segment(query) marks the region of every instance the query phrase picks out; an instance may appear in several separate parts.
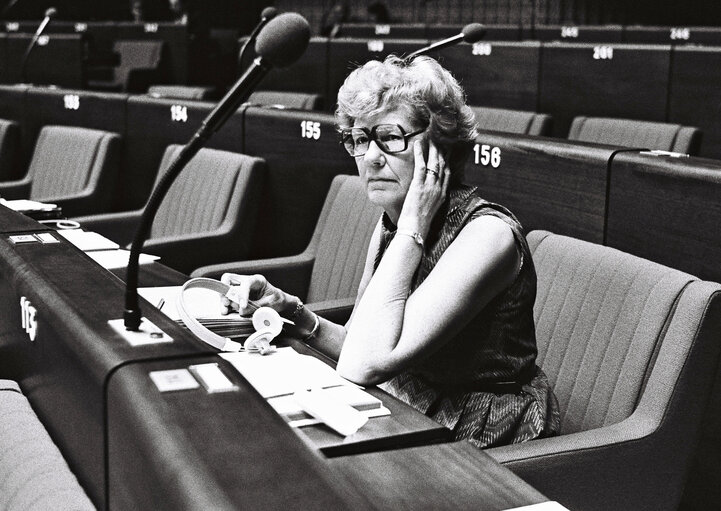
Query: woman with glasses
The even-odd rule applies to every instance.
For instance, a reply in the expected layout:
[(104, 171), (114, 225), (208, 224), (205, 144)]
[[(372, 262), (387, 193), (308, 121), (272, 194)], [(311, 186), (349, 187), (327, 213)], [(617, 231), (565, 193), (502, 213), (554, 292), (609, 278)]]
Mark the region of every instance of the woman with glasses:
[(299, 299), (273, 286), (261, 276), (223, 275), (222, 280), (233, 287), (225, 305), (249, 313), (248, 300), (271, 307), (294, 322), (303, 341), (338, 360), (337, 369), (342, 376), (361, 385), (377, 385), (451, 429), (455, 439), (465, 438), (479, 447), (503, 445), (557, 434), (559, 427), (558, 405), (545, 376), (535, 363), (537, 353), (533, 316), (537, 277), (521, 225), (505, 207), (485, 201), (475, 188), (462, 184), (462, 171), (476, 135), (474, 116), (457, 81), (433, 59), (420, 56), (409, 62), (391, 55), (384, 62), (372, 61), (352, 72), (339, 91), (336, 115), (343, 145), (354, 160), (370, 201), (384, 210), (373, 235), (352, 316), (346, 325), (336, 325), (307, 310)]

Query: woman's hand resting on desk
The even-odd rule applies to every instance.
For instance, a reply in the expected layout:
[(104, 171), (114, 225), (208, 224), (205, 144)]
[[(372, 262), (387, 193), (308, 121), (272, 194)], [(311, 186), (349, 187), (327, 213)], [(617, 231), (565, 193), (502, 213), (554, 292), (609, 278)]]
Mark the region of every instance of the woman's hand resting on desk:
[(272, 308), (284, 317), (293, 312), (299, 303), (299, 299), (271, 285), (263, 275), (241, 275), (230, 273), (226, 273), (221, 276), (221, 281), (231, 287), (226, 296), (221, 299), (221, 313), (226, 314), (237, 311), (242, 315), (251, 315), (256, 308), (264, 306)]

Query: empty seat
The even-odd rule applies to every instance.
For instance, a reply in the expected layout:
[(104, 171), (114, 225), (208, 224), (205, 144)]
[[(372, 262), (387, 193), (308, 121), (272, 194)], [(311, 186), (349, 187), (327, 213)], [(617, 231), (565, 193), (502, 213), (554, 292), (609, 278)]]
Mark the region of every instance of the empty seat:
[(701, 133), (698, 128), (669, 123), (610, 118), (578, 116), (574, 118), (569, 131), (568, 138), (574, 140), (612, 145), (676, 152), (686, 154), (697, 154), (700, 146), (701, 138)]
[(573, 510), (673, 510), (677, 509), (719, 356), (721, 325), (721, 286), (608, 247), (536, 230), (527, 236), (538, 275), (538, 291), (534, 312), (538, 349), (538, 363), (547, 375), (559, 402), (561, 414), (561, 436), (490, 449), (485, 452), (502, 462), (545, 495)]
[(306, 249), (300, 255), (238, 262), (229, 264), (208, 266), (197, 269), (192, 275), (218, 278), (225, 272), (244, 274), (259, 273), (265, 275), (268, 280), (285, 291), (296, 295), (316, 309), (326, 311), (325, 315), (331, 318), (329, 310), (337, 311), (341, 316), (331, 316), (339, 320), (345, 319), (354, 302), (364, 267), (367, 249), (371, 235), (381, 215), (381, 209), (369, 202), (363, 184), (358, 176), (341, 175), (334, 178), (311, 240)]
[[(264, 168), (264, 160), (236, 153), (205, 148), (199, 151), (175, 180), (161, 203), (151, 227), (149, 237), (144, 246), (143, 251), (161, 256), (163, 263), (180, 271), (187, 272), (201, 265), (246, 258), (254, 228), (258, 199)], [(74, 218), (86, 229), (98, 232), (122, 245), (128, 245), (132, 240), (144, 209), (132, 211)], [(172, 145), (166, 149), (160, 166), (159, 179), (182, 150), (182, 146)]]
[(248, 98), (248, 103), (253, 105), (270, 106), (278, 108), (286, 108), (302, 110), (320, 110), (323, 106), (323, 100), (321, 95), (312, 93), (306, 93), (279, 91), (263, 90), (254, 92)]
[(0, 380), (0, 508), (9, 511), (25, 511), (31, 509), (41, 509), (94, 510), (95, 508), (78, 482), (62, 455), (15, 382), (7, 380)]
[(29, 199), (61, 205), (64, 215), (76, 215), (107, 211), (111, 203), (117, 178), (119, 163), (121, 138), (118, 134), (106, 131), (64, 126), (46, 126), (40, 132), (26, 176), (22, 180), (0, 183), (0, 196), (6, 199)]
[(88, 83), (89, 87), (105, 90), (116, 90), (128, 92), (142, 93), (146, 92), (151, 83), (162, 83), (166, 80), (165, 42), (157, 40), (121, 40), (115, 42), (113, 48), (119, 57), (119, 64), (111, 70), (112, 77), (108, 80), (93, 80)]
[(4, 181), (10, 179), (16, 175), (19, 162), (20, 140), (20, 126), (15, 122), (10, 120), (0, 119), (0, 181)]
[(550, 135), (552, 127), (552, 120), (549, 115), (517, 110), (474, 106), (472, 109), (476, 117), (479, 129), (530, 135)]

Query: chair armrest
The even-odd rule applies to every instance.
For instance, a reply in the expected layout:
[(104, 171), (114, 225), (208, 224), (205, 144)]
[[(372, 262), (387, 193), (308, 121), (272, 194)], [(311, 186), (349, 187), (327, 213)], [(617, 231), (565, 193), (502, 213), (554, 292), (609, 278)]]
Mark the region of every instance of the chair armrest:
[(123, 246), (127, 245), (131, 243), (140, 220), (142, 214), (142, 210), (131, 211), (74, 217), (71, 219), (79, 222), (84, 230), (96, 232), (110, 239)]
[(191, 277), (208, 277), (218, 279), (224, 273), (253, 274), (263, 274), (270, 283), (279, 288), (304, 300), (307, 294), (314, 262), (314, 255), (305, 252), (298, 255), (265, 259), (244, 261), (212, 265), (199, 268), (191, 273)]
[(355, 300), (354, 296), (349, 298), (344, 298), (310, 303), (305, 305), (311, 310), (320, 316), (328, 320), (341, 325), (345, 325), (350, 317), (355, 304)]

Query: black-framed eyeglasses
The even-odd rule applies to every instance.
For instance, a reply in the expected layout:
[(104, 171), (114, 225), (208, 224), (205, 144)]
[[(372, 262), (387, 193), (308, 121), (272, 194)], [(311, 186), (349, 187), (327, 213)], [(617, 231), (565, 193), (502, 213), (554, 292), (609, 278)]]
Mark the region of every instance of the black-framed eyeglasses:
[(379, 124), (369, 129), (361, 127), (346, 128), (341, 131), (341, 142), (352, 157), (356, 157), (363, 156), (368, 150), (370, 142), (374, 141), (383, 152), (390, 154), (398, 153), (407, 149), (408, 145), (408, 139), (425, 131), (427, 128), (420, 129), (407, 134), (400, 125), (394, 124)]

